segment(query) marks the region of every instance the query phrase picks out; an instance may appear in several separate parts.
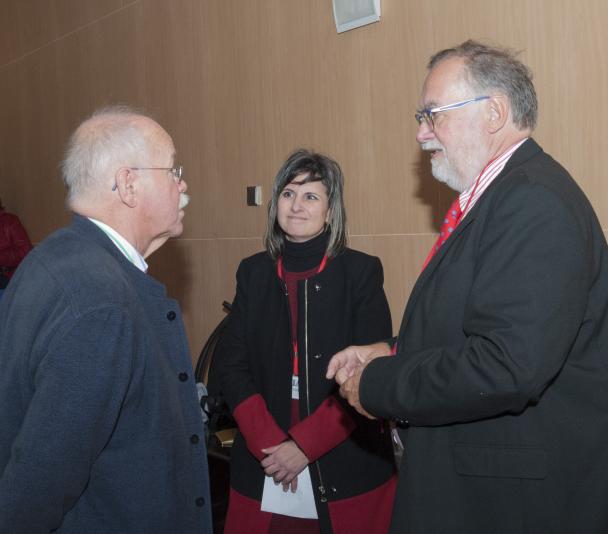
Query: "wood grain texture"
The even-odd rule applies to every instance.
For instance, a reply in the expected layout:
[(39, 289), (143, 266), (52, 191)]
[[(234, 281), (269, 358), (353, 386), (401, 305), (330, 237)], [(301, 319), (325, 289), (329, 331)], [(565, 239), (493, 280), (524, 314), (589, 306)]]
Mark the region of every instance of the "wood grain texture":
[(266, 216), (266, 208), (245, 206), (245, 186), (261, 185), (266, 203), (275, 172), (292, 149), (305, 146), (327, 153), (341, 163), (346, 177), (346, 199), (352, 246), (381, 256), (386, 272), (386, 289), (397, 328), (406, 299), (442, 216), (455, 194), (431, 179), (428, 159), (416, 146), (414, 112), (430, 54), (471, 37), (513, 47), (533, 70), (540, 103), (540, 119), (535, 138), (570, 171), (590, 198), (605, 229), (608, 225), (608, 142), (600, 129), (608, 120), (608, 65), (606, 61), (608, 4), (600, 0), (383, 0), (381, 22), (337, 35), (330, 0), (4, 0), (0, 23), (0, 193), (6, 205), (20, 216), (36, 242), (67, 221), (58, 166), (67, 137), (76, 124), (98, 106), (119, 101), (145, 109), (157, 117), (174, 138), (192, 198), (185, 221), (184, 235), (150, 257), (152, 271), (182, 303), (194, 356), (222, 315), (221, 302), (234, 296), (234, 272), (241, 258), (260, 249)]

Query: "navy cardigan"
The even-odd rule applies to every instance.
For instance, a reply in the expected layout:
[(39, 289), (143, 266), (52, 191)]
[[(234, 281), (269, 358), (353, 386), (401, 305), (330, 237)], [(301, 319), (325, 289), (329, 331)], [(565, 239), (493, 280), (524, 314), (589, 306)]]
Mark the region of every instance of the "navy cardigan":
[(133, 266), (93, 223), (76, 215), (71, 226), (57, 231), (34, 249), (22, 263), (5, 294), (0, 309), (0, 532), (13, 534), (62, 533), (198, 534), (211, 532), (209, 492), (203, 425), (197, 398), (187, 342), (177, 301), (166, 297), (164, 286)]

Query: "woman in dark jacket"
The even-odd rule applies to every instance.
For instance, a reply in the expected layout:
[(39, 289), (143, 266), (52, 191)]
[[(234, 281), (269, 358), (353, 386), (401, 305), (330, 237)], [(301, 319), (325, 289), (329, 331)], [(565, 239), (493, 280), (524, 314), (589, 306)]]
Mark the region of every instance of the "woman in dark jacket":
[[(366, 344), (391, 336), (391, 318), (383, 287), (383, 270), (378, 258), (346, 248), (346, 218), (343, 200), (343, 178), (338, 164), (327, 157), (301, 149), (290, 156), (276, 175), (269, 207), (264, 251), (242, 261), (238, 269), (236, 295), (228, 324), (215, 356), (222, 389), (240, 429), (232, 449), (230, 502), (224, 533), (384, 533), (388, 528), (395, 487), (395, 469), (389, 429), (382, 421), (371, 421), (356, 414), (339, 396), (334, 382), (324, 378), (329, 360), (334, 353), (351, 344)], [(290, 511), (285, 507), (308, 495), (311, 502), (305, 513)], [(272, 495), (280, 502), (272, 506)]]

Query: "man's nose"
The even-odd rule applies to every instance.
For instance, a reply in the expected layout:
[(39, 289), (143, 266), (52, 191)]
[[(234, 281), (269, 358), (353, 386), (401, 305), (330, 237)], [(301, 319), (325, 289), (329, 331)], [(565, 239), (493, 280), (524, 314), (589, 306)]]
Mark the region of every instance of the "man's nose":
[(419, 144), (423, 144), (423, 143), (434, 139), (434, 132), (432, 128), (427, 121), (423, 120), (419, 123), (416, 138), (416, 139)]
[(182, 179), (179, 183), (178, 186), (179, 190), (181, 193), (185, 193), (187, 189), (187, 185), (186, 181)]

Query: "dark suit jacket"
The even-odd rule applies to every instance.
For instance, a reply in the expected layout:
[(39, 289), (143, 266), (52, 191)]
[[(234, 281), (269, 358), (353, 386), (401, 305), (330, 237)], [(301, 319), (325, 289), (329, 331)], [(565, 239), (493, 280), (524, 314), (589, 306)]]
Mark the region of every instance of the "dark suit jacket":
[(424, 534), (443, 533), (473, 534), (520, 533), (608, 533), (608, 258), (605, 237), (589, 202), (567, 172), (530, 139), (515, 152), (504, 169), (420, 276), (410, 296), (399, 334), (397, 357), (375, 359), (363, 373), (360, 389), (362, 405), (374, 415), (404, 420), (401, 434), (405, 447), (391, 532)]

